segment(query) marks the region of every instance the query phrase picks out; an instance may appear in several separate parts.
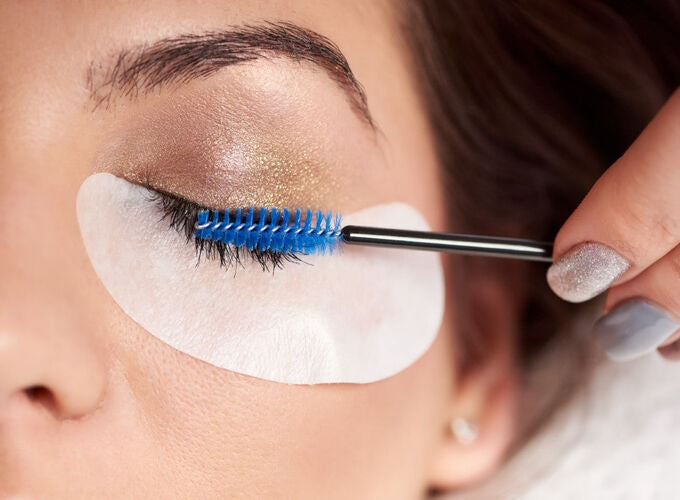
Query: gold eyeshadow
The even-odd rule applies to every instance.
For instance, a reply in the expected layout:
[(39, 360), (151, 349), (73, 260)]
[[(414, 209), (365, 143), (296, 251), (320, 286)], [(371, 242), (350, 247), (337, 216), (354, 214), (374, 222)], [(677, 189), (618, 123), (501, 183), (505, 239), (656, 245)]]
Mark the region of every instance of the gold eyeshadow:
[(288, 144), (284, 141), (239, 134), (238, 138), (232, 137), (220, 144), (218, 140), (204, 141), (209, 143), (194, 147), (191, 141), (168, 146), (130, 147), (129, 142), (123, 153), (114, 153), (101, 162), (104, 168), (132, 181), (145, 184), (189, 199), (210, 208), (258, 206), (279, 207), (326, 208), (330, 203), (336, 206), (346, 201), (345, 193), (351, 192), (349, 175), (337, 176), (339, 166), (325, 160), (322, 154), (312, 146)]
[(214, 151), (207, 183), (219, 181), (222, 188), (216, 191), (213, 187), (203, 194), (213, 206), (241, 206), (306, 207), (311, 203), (313, 208), (322, 208), (331, 201), (340, 202), (341, 194), (346, 191), (338, 177), (339, 165), (335, 165), (335, 160), (326, 158), (320, 147), (312, 144), (310, 140), (299, 137), (293, 140), (282, 137), (278, 134), (268, 134), (258, 135), (247, 132), (239, 132), (231, 137), (230, 143)]

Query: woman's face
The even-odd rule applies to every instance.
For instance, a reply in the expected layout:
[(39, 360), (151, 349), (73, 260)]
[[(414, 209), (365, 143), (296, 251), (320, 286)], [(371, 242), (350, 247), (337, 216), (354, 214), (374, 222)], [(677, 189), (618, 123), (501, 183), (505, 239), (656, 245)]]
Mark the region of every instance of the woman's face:
[[(279, 205), (337, 209), (347, 213), (395, 201), (410, 205), (435, 229), (446, 229), (444, 201), (430, 133), (392, 7), (378, 2), (163, 2), (56, 3), (4, 1), (0, 7), (0, 420), (0, 492), (52, 497), (414, 498), (432, 484), (463, 484), (495, 461), (505, 440), (492, 432), (474, 452), (457, 446), (447, 430), (450, 419), (482, 403), (460, 403), (462, 390), (456, 377), (452, 294), (447, 281), (446, 307), (434, 342), (418, 360), (396, 373), (371, 383), (286, 384), (247, 375), (210, 364), (175, 349), (144, 328), (102, 280), (84, 241), (75, 205), (80, 187), (89, 176), (104, 171), (133, 184), (145, 184), (209, 207)], [(209, 53), (217, 39), (228, 44), (230, 33), (249, 25), (274, 30), (282, 24), (293, 34), (298, 26), (332, 39), (351, 68), (351, 76), (334, 53), (311, 51), (296, 59), (296, 48), (260, 37), (249, 42), (251, 61), (234, 63)], [(179, 59), (168, 40), (190, 45), (190, 34), (210, 34), (192, 46), (207, 71), (170, 74), (192, 61)], [(239, 297), (257, 305), (259, 293), (244, 286)], [(468, 400), (487, 390), (479, 382)], [(260, 317), (267, 317), (272, 305), (262, 304)], [(119, 278), (126, 282), (128, 269), (119, 269)], [(506, 422), (509, 413), (496, 409)]]

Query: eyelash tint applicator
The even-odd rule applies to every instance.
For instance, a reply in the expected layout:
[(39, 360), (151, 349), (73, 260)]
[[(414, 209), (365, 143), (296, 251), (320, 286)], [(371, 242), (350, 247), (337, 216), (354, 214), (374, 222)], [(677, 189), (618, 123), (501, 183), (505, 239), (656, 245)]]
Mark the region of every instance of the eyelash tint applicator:
[(548, 262), (552, 262), (552, 243), (525, 239), (433, 232), (428, 232), (350, 225), (342, 227), (340, 215), (329, 211), (324, 215), (322, 211), (306, 210), (304, 214), (302, 210), (272, 209), (250, 207), (243, 212), (240, 208), (234, 211), (199, 210), (194, 228), (194, 235), (199, 239), (213, 241), (254, 250), (306, 255), (331, 253), (342, 244), (374, 246), (434, 251)]

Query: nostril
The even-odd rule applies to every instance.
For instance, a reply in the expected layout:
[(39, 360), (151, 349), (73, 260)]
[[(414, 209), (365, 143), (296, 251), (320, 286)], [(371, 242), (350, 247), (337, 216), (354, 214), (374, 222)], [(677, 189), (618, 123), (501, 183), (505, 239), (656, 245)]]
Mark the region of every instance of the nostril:
[(51, 390), (44, 386), (40, 385), (36, 385), (24, 389), (24, 392), (30, 401), (43, 407), (51, 413), (56, 415), (57, 411), (57, 406), (55, 397)]

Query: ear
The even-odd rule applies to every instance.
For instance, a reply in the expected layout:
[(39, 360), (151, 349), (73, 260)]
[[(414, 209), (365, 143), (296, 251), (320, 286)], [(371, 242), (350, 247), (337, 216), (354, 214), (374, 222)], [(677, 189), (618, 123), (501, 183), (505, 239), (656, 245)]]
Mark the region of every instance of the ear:
[[(468, 369), (456, 383), (448, 415), (443, 415), (441, 443), (436, 453), (430, 476), (430, 485), (437, 490), (447, 490), (459, 488), (479, 481), (489, 475), (498, 467), (514, 437), (517, 384), (515, 351), (516, 297), (507, 297), (509, 286), (502, 284), (497, 277), (475, 279), (474, 289), (470, 289), (468, 312), (471, 320), (464, 323), (475, 331), (457, 332), (458, 335), (473, 335), (482, 340), (484, 351), (478, 363)], [(451, 423), (456, 418), (464, 418), (474, 424), (477, 430), (477, 437), (470, 443), (461, 443), (451, 430)]]

